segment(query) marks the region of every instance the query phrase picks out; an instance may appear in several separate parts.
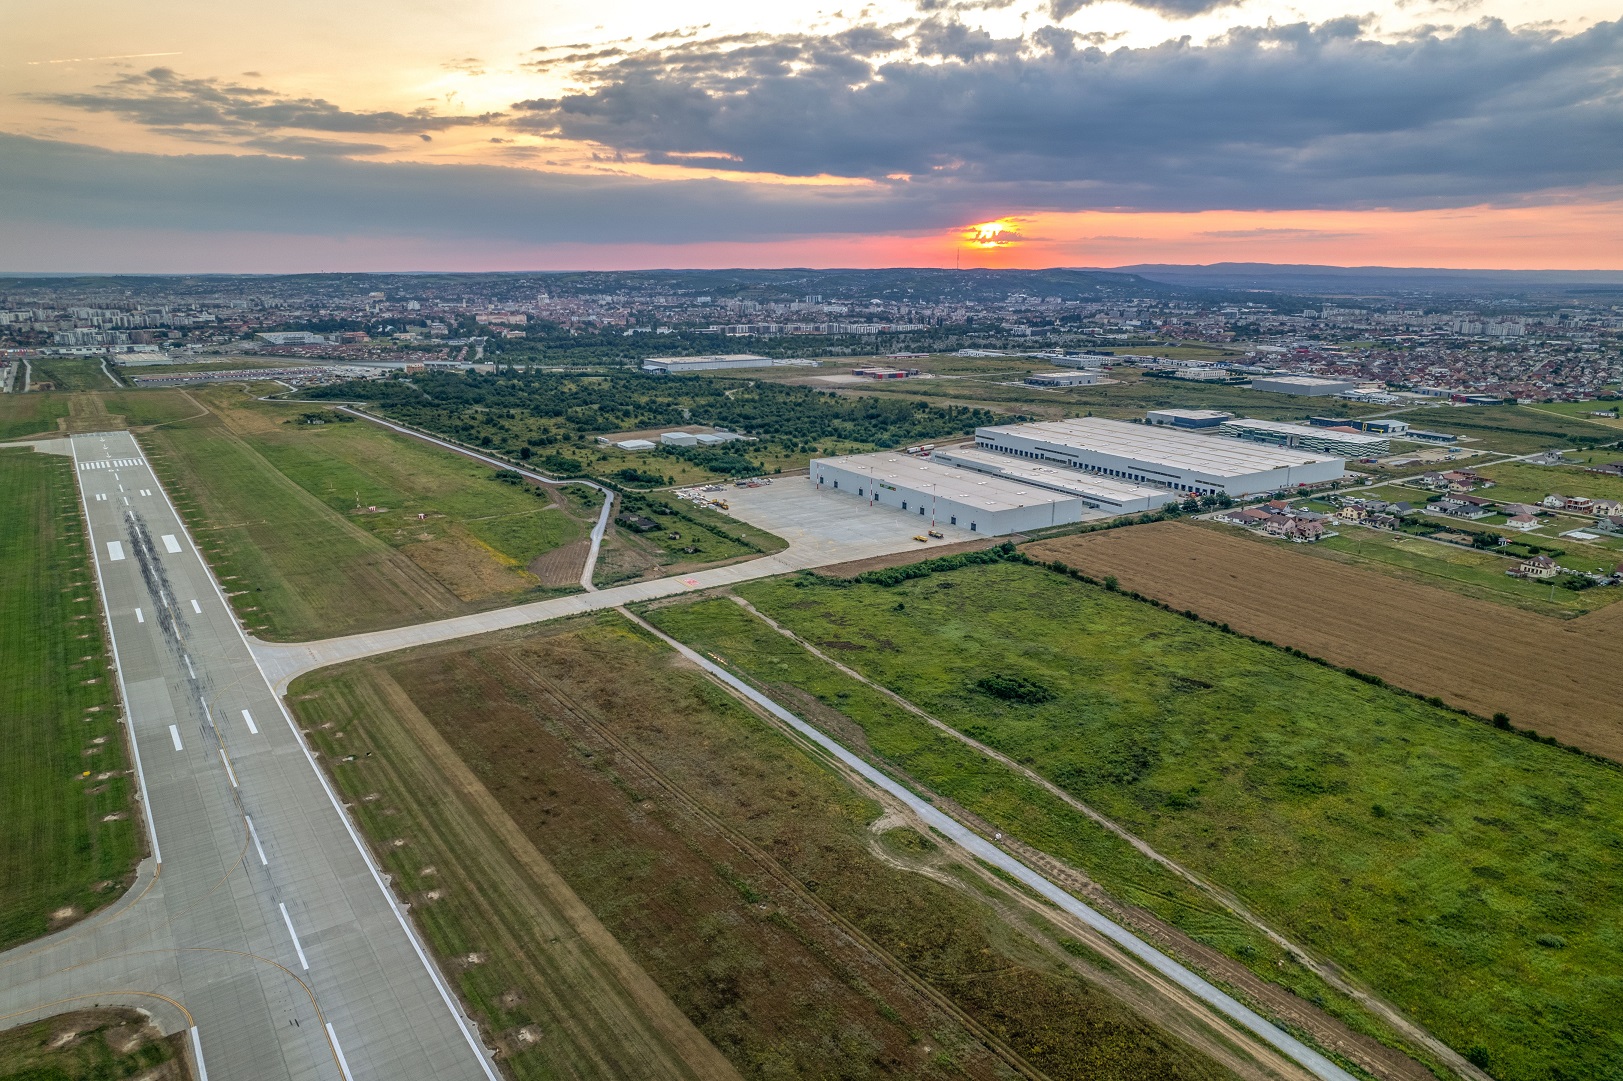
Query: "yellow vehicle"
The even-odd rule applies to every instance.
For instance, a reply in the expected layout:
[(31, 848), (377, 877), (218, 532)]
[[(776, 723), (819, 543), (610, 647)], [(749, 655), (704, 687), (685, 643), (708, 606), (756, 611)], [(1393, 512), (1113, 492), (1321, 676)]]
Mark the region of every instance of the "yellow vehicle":
[(942, 532), (933, 529), (928, 531), (928, 536), (939, 539), (945, 538)]
[(927, 543), (927, 538), (922, 535), (915, 535), (913, 538), (915, 541)]

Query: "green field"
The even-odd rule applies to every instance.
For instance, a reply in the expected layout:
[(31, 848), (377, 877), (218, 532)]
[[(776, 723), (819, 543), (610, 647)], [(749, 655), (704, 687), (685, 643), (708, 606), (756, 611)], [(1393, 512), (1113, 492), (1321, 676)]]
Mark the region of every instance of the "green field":
[(206, 398), (215, 411), (203, 419), (179, 421), (142, 434), (143, 444), (250, 630), (263, 637), (298, 640), (405, 623), (557, 593), (539, 586), (526, 564), (583, 535), (582, 521), (526, 486), (498, 483), (489, 468), (361, 421), (310, 425), (282, 422), (299, 416), (294, 408), (246, 404), (217, 389)]
[[(999, 1078), (1012, 1074), (982, 1040), (989, 1033), (1050, 1077), (1156, 1081), (1230, 1076), (1157, 1023), (1188, 1024), (1148, 995), (1138, 1016), (1107, 989), (1134, 988), (1135, 979), (1009, 899), (1002, 889), (904, 825), (870, 829), (881, 812), (817, 757), (803, 751), (625, 621), (608, 614), (458, 648), (432, 648), (313, 674), (295, 684), (295, 705), (421, 924), (517, 1078), (581, 1075), (577, 1061), (599, 1059), (598, 1076), (639, 1077), (652, 1073), (646, 1027), (616, 1028), (624, 992), (593, 956), (605, 928), (702, 1034), (747, 1078)], [(558, 928), (565, 900), (587, 907), (602, 926)], [(547, 871), (516, 867), (512, 846), (535, 845)], [(525, 1046), (512, 1035), (535, 1026), (549, 1038)], [(658, 1018), (660, 1003), (649, 1003), (639, 1016)]]
[[(1613, 587), (1574, 591), (1516, 577), (1504, 573), (1518, 562), (1511, 557), (1406, 535), (1356, 527), (1343, 527), (1337, 535), (1299, 549), (1309, 555), (1372, 566), (1395, 576), (1451, 590), (1475, 598), (1509, 604), (1547, 615), (1570, 617), (1593, 611), (1623, 598), (1623, 590)], [(1554, 543), (1573, 556), (1563, 555), (1563, 562), (1578, 568), (1589, 554), (1582, 544), (1557, 538)], [(1538, 537), (1534, 543), (1549, 544), (1552, 538)]]
[(0, 1033), (0, 1081), (114, 1081), (125, 1078), (138, 1078), (142, 1081), (180, 1081), (187, 1076), (184, 1057), (178, 1050), (182, 1035), (162, 1037), (144, 1016), (128, 1008), (79, 1011), (42, 1020)]
[(1428, 411), (1422, 415), (1405, 415), (1418, 427), (1457, 434), (1477, 440), (1484, 446), (1511, 454), (1529, 454), (1540, 450), (1614, 442), (1620, 435), (1615, 429), (1580, 418), (1566, 416), (1535, 406), (1487, 406)]
[[(1554, 493), (1592, 498), (1604, 498), (1623, 501), (1623, 477), (1589, 472), (1581, 467), (1536, 465), (1525, 462), (1508, 462), (1482, 468), (1477, 471), (1495, 482), (1495, 486), (1478, 494), (1503, 502), (1540, 503), (1546, 495)], [(1605, 461), (1623, 460), (1623, 451), (1616, 451)]]
[(101, 395), (109, 413), (123, 416), (128, 425), (134, 427), (166, 423), (195, 417), (204, 410), (188, 397), (185, 391), (173, 389), (153, 389), (110, 392)]
[[(643, 577), (662, 576), (701, 566), (781, 551), (788, 545), (783, 539), (718, 511), (703, 508), (665, 492), (625, 492), (615, 514), (630, 513), (657, 522), (658, 529), (640, 534), (616, 521), (597, 568), (596, 585), (601, 586)], [(726, 493), (715, 493), (725, 500)]]
[(115, 389), (115, 383), (103, 372), (101, 359), (71, 357), (36, 357), (30, 361), (32, 368), (32, 381), (36, 383), (47, 381), (54, 383), (56, 391), (94, 391)]
[(69, 394), (45, 393), (16, 393), (0, 394), (0, 440), (58, 432), (57, 420), (69, 415)]
[(128, 883), (141, 849), (139, 829), (132, 817), (131, 787), (111, 664), (104, 644), (96, 584), (88, 563), (72, 458), (21, 451), (0, 451), (0, 598), (0, 866), (0, 950), (41, 935), (116, 898)]
[[(1186, 865), (1236, 893), (1265, 919), (1342, 967), (1503, 1080), (1623, 1077), (1623, 1035), (1614, 1023), (1623, 989), (1623, 944), (1610, 913), (1623, 855), (1623, 778), (1617, 771), (1121, 596), (1031, 567), (1000, 565), (944, 573), (891, 588), (819, 583), (809, 577), (752, 584), (738, 590), (772, 616), (953, 726), (1031, 767)], [(1052, 824), (1031, 817), (997, 775), (942, 756), (918, 724), (876, 723), (816, 677), (807, 689), (858, 723), (874, 751), (1023, 839)], [(661, 625), (763, 681), (800, 683), (804, 669), (781, 640), (717, 601), (655, 611)], [(1085, 851), (1077, 863), (1103, 885), (1176, 920), (1177, 898), (1159, 901), (1109, 863), (1091, 864)], [(988, 677), (1018, 677), (1039, 689), (1028, 702), (1007, 701), (976, 688)], [(1258, 968), (1245, 939), (1195, 934)], [(1045, 834), (1031, 841), (1063, 857), (1078, 858), (1073, 839)]]

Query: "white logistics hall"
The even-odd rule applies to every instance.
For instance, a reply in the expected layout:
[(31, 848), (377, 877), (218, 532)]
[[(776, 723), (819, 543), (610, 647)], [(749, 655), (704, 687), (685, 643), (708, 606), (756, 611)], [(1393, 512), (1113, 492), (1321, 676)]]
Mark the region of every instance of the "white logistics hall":
[(872, 506), (890, 508), (916, 517), (920, 531), (936, 524), (952, 525), (973, 532), (994, 535), (1080, 522), (1089, 509), (1081, 497), (1019, 480), (968, 471), (948, 464), (896, 451), (817, 459), (811, 462), (811, 480), (820, 489), (838, 490)]
[(1180, 494), (1225, 494), (1236, 497), (1329, 482), (1344, 476), (1346, 459), (1297, 448), (1251, 443), (1243, 440), (1195, 434), (1173, 428), (1095, 418), (1074, 418), (1065, 420), (977, 428), (975, 446), (981, 450), (1091, 473), (1134, 484), (1164, 488)]

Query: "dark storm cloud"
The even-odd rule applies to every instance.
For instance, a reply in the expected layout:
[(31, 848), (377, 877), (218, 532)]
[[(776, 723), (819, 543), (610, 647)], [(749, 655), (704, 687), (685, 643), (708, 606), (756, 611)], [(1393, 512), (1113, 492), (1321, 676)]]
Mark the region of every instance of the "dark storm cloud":
[(584, 92), (514, 104), (515, 124), (660, 163), (711, 154), (708, 166), (797, 176), (910, 177), (912, 187), (1010, 192), (1010, 205), (1037, 208), (1124, 207), (1166, 209), (1465, 205), (1553, 189), (1617, 184), (1623, 167), (1623, 23), (1606, 23), (1569, 37), (1487, 22), (1448, 35), (1424, 33), (1394, 43), (1370, 40), (1359, 20), (1348, 18), (1318, 24), (1239, 28), (1202, 46), (1181, 39), (1150, 48), (1102, 50), (1086, 37), (1050, 26), (1022, 39), (1000, 39), (935, 18), (900, 33), (867, 27), (828, 37), (760, 35), (683, 43), (583, 70)]
[(248, 86), (212, 78), (187, 77), (161, 66), (145, 72), (126, 74), (90, 92), (35, 96), (37, 100), (87, 111), (111, 114), (152, 129), (214, 141), (234, 141), (288, 130), (373, 135), (408, 135), (491, 122), (496, 116), (437, 116), (427, 109), (408, 112), (347, 110), (320, 98), (290, 97), (264, 87)]
[(953, 199), (901, 199), (887, 192), (711, 180), (657, 181), (614, 175), (564, 175), (514, 167), (363, 162), (327, 157), (298, 158), (218, 154), (171, 156), (120, 152), (12, 135), (0, 136), (0, 225), (56, 224), (74, 227), (364, 237), (462, 238), (471, 242), (676, 244), (717, 239), (751, 241), (833, 234), (948, 229), (965, 219), (971, 208)]

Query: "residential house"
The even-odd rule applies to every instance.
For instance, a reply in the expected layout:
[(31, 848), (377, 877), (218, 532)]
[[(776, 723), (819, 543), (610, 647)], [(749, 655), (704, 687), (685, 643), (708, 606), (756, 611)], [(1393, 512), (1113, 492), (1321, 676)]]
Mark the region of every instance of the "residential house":
[(1523, 532), (1529, 531), (1538, 528), (1539, 520), (1531, 514), (1516, 514), (1507, 518), (1505, 525), (1510, 528)]
[(1598, 498), (1591, 501), (1590, 512), (1598, 517), (1608, 517), (1623, 514), (1623, 502), (1604, 498)]
[(1560, 568), (1553, 559), (1544, 555), (1536, 555), (1522, 561), (1513, 572), (1508, 572), (1528, 579), (1545, 580), (1556, 577), (1560, 572)]
[(1489, 516), (1491, 512), (1483, 506), (1454, 499), (1444, 499), (1427, 506), (1426, 513), (1451, 517), (1464, 520), (1474, 520)]

